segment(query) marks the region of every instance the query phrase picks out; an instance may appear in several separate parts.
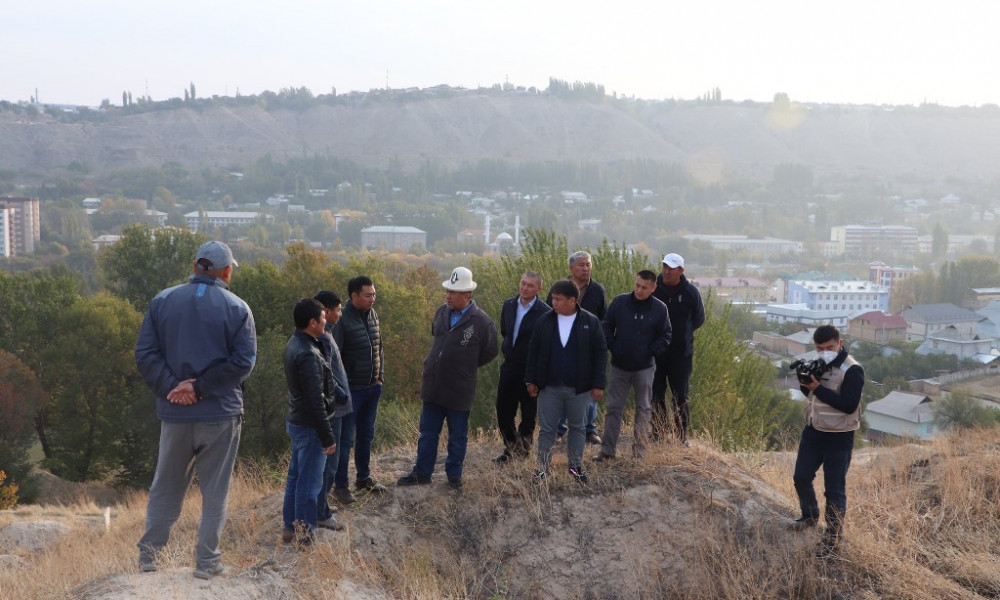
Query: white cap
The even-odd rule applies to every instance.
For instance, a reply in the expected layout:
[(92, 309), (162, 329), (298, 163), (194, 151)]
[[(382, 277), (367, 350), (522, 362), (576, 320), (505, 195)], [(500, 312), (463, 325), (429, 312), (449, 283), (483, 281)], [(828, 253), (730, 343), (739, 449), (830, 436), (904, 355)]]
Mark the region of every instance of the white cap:
[(473, 277), (472, 273), (468, 268), (462, 267), (456, 267), (453, 271), (450, 277), (447, 281), (442, 282), (442, 286), (449, 291), (462, 292), (470, 292), (476, 289), (477, 283), (473, 281)]
[(674, 253), (666, 254), (661, 262), (671, 268), (684, 268), (684, 258), (678, 254)]

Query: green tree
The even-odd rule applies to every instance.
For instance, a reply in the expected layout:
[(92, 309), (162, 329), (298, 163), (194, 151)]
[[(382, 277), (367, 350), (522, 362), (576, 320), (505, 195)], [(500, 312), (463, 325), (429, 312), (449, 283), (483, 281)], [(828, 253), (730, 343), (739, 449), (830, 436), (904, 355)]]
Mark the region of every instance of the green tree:
[(142, 315), (124, 300), (102, 293), (92, 298), (82, 299), (49, 316), (52, 335), (57, 336), (59, 343), (46, 345), (42, 353), (42, 361), (50, 367), (39, 378), (50, 394), (49, 407), (39, 425), (49, 442), (45, 464), (60, 476), (79, 481), (100, 477), (119, 466), (120, 444), (124, 434), (123, 417), (131, 406), (149, 395), (135, 367), (134, 347)]
[(933, 411), (939, 425), (942, 429), (967, 429), (977, 427), (985, 427), (993, 425), (1000, 421), (1000, 411), (985, 406), (976, 398), (963, 391), (956, 390), (951, 392), (945, 397), (933, 404)]
[(136, 224), (123, 227), (120, 242), (101, 251), (98, 256), (101, 278), (106, 288), (115, 295), (128, 301), (140, 311), (144, 312), (152, 298), (164, 288), (183, 282), (191, 272), (197, 249), (206, 240), (203, 235), (183, 229), (169, 227), (163, 228), (153, 228), (145, 224)]
[(949, 236), (939, 221), (935, 226), (932, 235), (932, 245), (931, 254), (934, 259), (938, 260), (946, 256), (948, 250), (949, 240)]

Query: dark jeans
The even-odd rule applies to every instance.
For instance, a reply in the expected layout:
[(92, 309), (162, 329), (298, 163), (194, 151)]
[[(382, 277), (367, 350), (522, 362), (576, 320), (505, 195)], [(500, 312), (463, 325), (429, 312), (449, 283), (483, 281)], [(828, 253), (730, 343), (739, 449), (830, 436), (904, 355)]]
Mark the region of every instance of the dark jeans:
[[(537, 400), (529, 395), (524, 380), (524, 368), (505, 362), (501, 367), (497, 390), (496, 409), (498, 427), (505, 446), (508, 450), (526, 455), (532, 444), (536, 424)], [(514, 424), (519, 408), (521, 415), (520, 425)]]
[(342, 430), (347, 420), (343, 417), (339, 417), (330, 419), (332, 429), (337, 447), (333, 454), (326, 456), (325, 468), (324, 469), (322, 486), (317, 500), (318, 512), (318, 519), (322, 521), (331, 518), (333, 514), (329, 504), (328, 496), (331, 488), (334, 484), (335, 478), (338, 471), (340, 456), (342, 447), (341, 440), (344, 438)]
[(851, 460), (854, 442), (854, 432), (821, 432), (808, 425), (802, 433), (793, 475), (794, 486), (798, 495), (802, 517), (819, 518), (819, 508), (813, 484), (818, 469), (822, 466), (824, 471), (824, 483), (826, 504), (825, 515), (828, 532), (835, 536), (839, 535), (847, 508), (846, 479)]
[(370, 465), (371, 449), (375, 434), (375, 424), (379, 400), (382, 392), (382, 385), (374, 385), (366, 388), (351, 389), (352, 413), (344, 417), (345, 425), (341, 427), (344, 434), (341, 443), (340, 457), (334, 485), (340, 487), (348, 487), (348, 470), (352, 446), (354, 449), (354, 459), (356, 471), (356, 481), (363, 481), (371, 477)]
[(679, 357), (662, 355), (657, 358), (652, 387), (652, 429), (655, 437), (659, 437), (667, 432), (671, 420), (668, 416), (666, 397), (668, 385), (672, 396), (673, 429), (680, 440), (685, 440), (688, 429), (690, 413), (688, 401), (689, 383), (693, 365), (693, 356)]
[(291, 455), (283, 500), (283, 524), (286, 529), (294, 529), (297, 522), (303, 524), (309, 533), (317, 527), (317, 499), (323, 480), (326, 457), (323, 453), (323, 447), (316, 430), (311, 427), (298, 426), (286, 421), (286, 429), (291, 439)]
[(419, 424), (419, 436), (416, 461), (413, 472), (422, 477), (430, 477), (434, 471), (441, 431), (446, 421), (448, 426), (448, 434), (447, 457), (445, 463), (445, 469), (447, 477), (461, 477), (467, 448), (468, 434), (468, 425), (470, 412), (446, 408), (430, 402), (423, 402)]

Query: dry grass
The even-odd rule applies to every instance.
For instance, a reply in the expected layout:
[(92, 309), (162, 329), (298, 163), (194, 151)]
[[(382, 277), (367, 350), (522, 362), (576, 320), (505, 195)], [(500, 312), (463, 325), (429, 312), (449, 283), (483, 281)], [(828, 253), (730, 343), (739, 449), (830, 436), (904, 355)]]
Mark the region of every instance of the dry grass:
[[(540, 486), (530, 483), (531, 460), (497, 468), (488, 460), (500, 447), (489, 434), (474, 433), (466, 463), (465, 488), (458, 494), (446, 488), (440, 471), (431, 486), (396, 488), (385, 498), (368, 498), (339, 513), (349, 529), (304, 553), (279, 545), (281, 486), (275, 474), (244, 467), (234, 485), (224, 547), (230, 585), (266, 575), (284, 581), (281, 591), (253, 597), (377, 599), (505, 598), (654, 599), (876, 598), (925, 600), (1000, 597), (1000, 506), (1000, 454), (994, 430), (941, 439), (927, 445), (857, 451), (849, 478), (849, 511), (844, 545), (834, 558), (815, 559), (815, 534), (794, 535), (782, 525), (796, 514), (791, 478), (793, 453), (726, 455), (703, 443), (686, 450), (674, 445), (656, 446), (643, 463), (626, 459), (588, 468), (592, 483), (582, 487), (565, 476), (565, 456), (556, 455), (552, 480)], [(110, 598), (96, 593), (123, 574), (139, 582), (135, 544), (143, 528), (145, 496), (137, 493), (113, 508), (113, 527), (107, 534), (81, 520), (75, 531), (38, 555), (23, 554), (24, 567), (0, 569), (0, 598)], [(160, 570), (188, 579), (199, 505), (197, 490), (192, 490)], [(0, 525), (17, 520), (65, 519), (102, 513), (103, 507), (87, 502), (64, 508), (33, 508), (0, 514)], [(410, 469), (413, 444), (379, 456), (376, 476), (387, 483)], [(184, 597), (161, 589), (162, 597)]]

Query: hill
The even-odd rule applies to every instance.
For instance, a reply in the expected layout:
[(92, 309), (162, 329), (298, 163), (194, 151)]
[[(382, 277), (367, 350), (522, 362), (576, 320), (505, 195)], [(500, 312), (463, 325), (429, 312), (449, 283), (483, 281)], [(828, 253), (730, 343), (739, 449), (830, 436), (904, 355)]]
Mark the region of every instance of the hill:
[(0, 169), (19, 173), (55, 174), (77, 161), (97, 174), (175, 162), (189, 169), (241, 167), (269, 154), (275, 160), (319, 154), (354, 161), (363, 166), (386, 168), (393, 159), (412, 170), (429, 158), (446, 167), (489, 158), (523, 162), (564, 160), (606, 162), (638, 158), (682, 164), (699, 180), (709, 182), (742, 177), (769, 179), (775, 164), (796, 163), (813, 167), (819, 179), (867, 177), (888, 181), (930, 181), (952, 178), (976, 180), (995, 178), (1000, 156), (1000, 112), (998, 108), (891, 107), (660, 101), (614, 99), (590, 100), (543, 94), (491, 94), (468, 92), (445, 96), (403, 94), (387, 97), (365, 94), (313, 101), (296, 108), (258, 101), (203, 101), (191, 107), (179, 102), (145, 110), (107, 108), (78, 115), (6, 107), (0, 114)]
[[(197, 492), (193, 490), (157, 573), (138, 573), (135, 544), (142, 529), (145, 494), (132, 495), (114, 508), (109, 532), (92, 524), (101, 509), (85, 502), (76, 508), (40, 507), (0, 513), (0, 565), (0, 599), (73, 597), (91, 600), (138, 598), (326, 598), (381, 599), (500, 598), (893, 599), (988, 598), (1000, 593), (999, 563), (993, 551), (1000, 539), (995, 502), (1000, 487), (995, 432), (987, 431), (940, 439), (929, 445), (858, 451), (849, 479), (850, 506), (843, 547), (830, 558), (815, 557), (817, 533), (793, 534), (785, 524), (795, 513), (790, 474), (794, 456), (785, 452), (726, 456), (702, 441), (690, 449), (660, 444), (642, 464), (625, 459), (593, 468), (587, 487), (558, 476), (540, 486), (531, 483), (528, 463), (498, 469), (488, 459), (496, 443), (482, 438), (470, 444), (465, 487), (456, 493), (442, 483), (391, 491), (386, 497), (370, 498), (338, 513), (348, 531), (326, 535), (312, 550), (298, 551), (278, 543), (281, 497), (279, 475), (243, 468), (234, 486), (224, 543), (226, 572), (207, 583), (192, 578), (190, 553), (197, 525)], [(38, 531), (58, 531), (53, 521), (76, 523), (70, 532), (49, 542), (47, 548), (10, 548), (11, 531), (32, 520), (50, 523)], [(413, 448), (400, 448), (380, 456), (377, 475), (386, 481), (409, 469)]]

